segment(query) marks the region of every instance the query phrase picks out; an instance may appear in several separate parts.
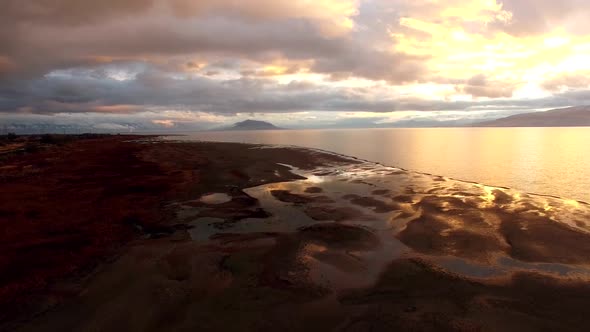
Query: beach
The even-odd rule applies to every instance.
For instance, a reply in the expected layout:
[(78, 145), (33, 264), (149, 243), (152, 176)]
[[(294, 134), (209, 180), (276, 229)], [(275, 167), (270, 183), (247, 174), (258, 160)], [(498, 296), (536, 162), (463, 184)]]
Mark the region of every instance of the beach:
[(139, 331), (328, 330), (511, 331), (576, 330), (590, 320), (587, 304), (590, 299), (590, 206), (584, 202), (523, 192), (420, 173), (323, 151), (289, 146), (184, 141), (132, 136), (103, 136), (72, 140), (59, 145), (40, 144), (37, 150), (3, 154), (0, 163), (0, 238), (2, 281), (0, 291), (0, 330), (37, 331)]

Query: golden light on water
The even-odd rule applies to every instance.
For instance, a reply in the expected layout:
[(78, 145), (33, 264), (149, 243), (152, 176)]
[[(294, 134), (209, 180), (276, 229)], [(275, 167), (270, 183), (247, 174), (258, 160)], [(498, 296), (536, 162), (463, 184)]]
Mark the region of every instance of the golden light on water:
[(580, 207), (580, 203), (578, 201), (574, 200), (565, 200), (565, 203), (569, 205), (577, 208)]

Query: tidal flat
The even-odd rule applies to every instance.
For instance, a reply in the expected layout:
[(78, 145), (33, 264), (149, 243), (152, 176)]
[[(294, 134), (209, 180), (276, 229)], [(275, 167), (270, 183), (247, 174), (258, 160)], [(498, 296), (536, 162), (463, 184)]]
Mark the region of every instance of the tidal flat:
[(24, 331), (304, 331), (416, 330), (421, 331), (501, 331), (577, 330), (590, 319), (590, 206), (584, 202), (538, 195), (415, 172), (318, 150), (293, 147), (229, 143), (165, 141), (152, 137), (110, 136), (75, 140), (59, 146), (42, 146), (36, 151), (3, 155), (0, 161), (0, 238), (2, 281), (0, 285), (0, 329)]

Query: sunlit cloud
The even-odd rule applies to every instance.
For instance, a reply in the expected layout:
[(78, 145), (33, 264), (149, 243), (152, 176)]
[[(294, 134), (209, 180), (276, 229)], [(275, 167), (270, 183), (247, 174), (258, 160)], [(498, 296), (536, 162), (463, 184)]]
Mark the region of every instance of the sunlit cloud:
[(151, 121), (153, 124), (161, 126), (167, 128), (171, 128), (175, 126), (175, 122), (172, 120), (168, 120), (156, 119), (158, 120), (153, 120)]
[(42, 7), (24, 6), (20, 1), (8, 0), (0, 17), (0, 117), (15, 120), (14, 114), (47, 120), (47, 116), (63, 117), (67, 114), (90, 114), (96, 123), (117, 124), (111, 116), (123, 115), (126, 127), (136, 118), (137, 127), (198, 128), (224, 124), (242, 117), (255, 116), (298, 126), (365, 118), (368, 125), (427, 114), (431, 118), (448, 119), (437, 112), (451, 112), (466, 119), (579, 104), (589, 95), (590, 51), (590, 32), (586, 23), (590, 9), (581, 0), (564, 0), (559, 3), (547, 0), (321, 0), (317, 1), (147, 0), (104, 1), (72, 7), (61, 1), (44, 1)]

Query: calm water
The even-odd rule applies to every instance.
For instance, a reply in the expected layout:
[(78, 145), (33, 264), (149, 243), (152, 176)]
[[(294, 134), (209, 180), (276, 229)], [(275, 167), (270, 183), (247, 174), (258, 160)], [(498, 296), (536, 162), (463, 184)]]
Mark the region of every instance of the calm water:
[(590, 202), (590, 128), (423, 128), (397, 129), (292, 130), (233, 132), (207, 132), (191, 133), (187, 138), (198, 140), (295, 145), (322, 149), (407, 169), (492, 185), (509, 187), (529, 192), (560, 196)]

